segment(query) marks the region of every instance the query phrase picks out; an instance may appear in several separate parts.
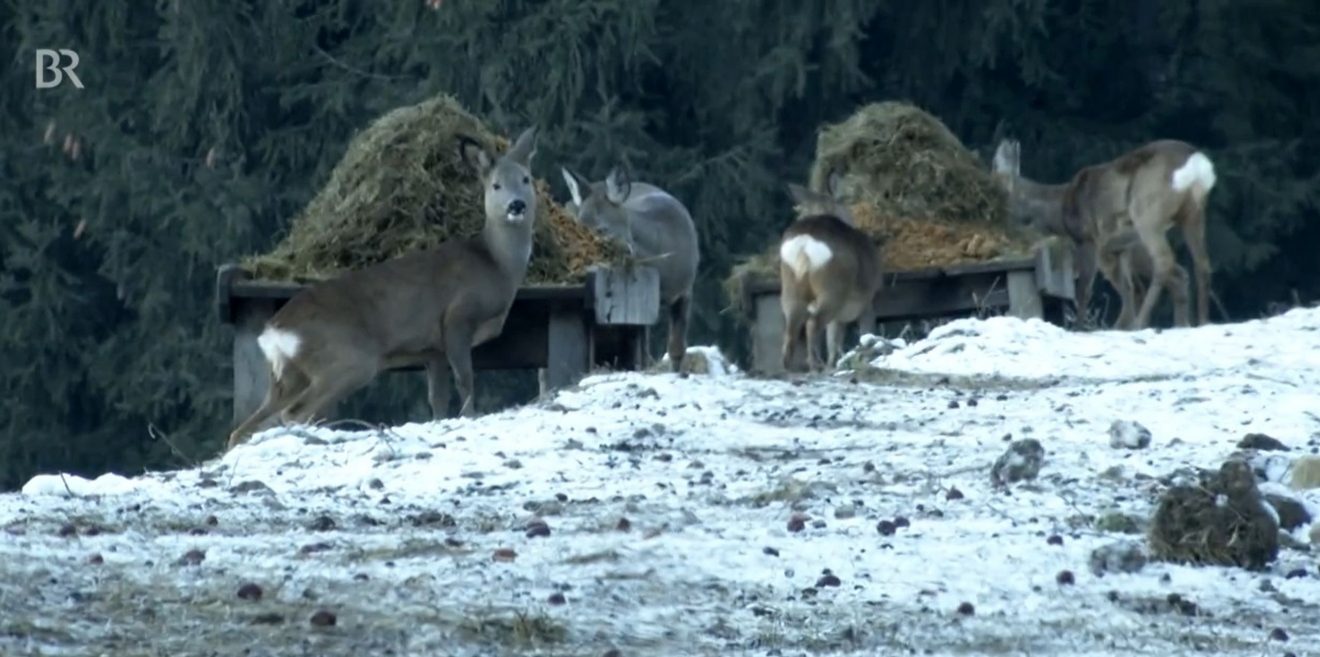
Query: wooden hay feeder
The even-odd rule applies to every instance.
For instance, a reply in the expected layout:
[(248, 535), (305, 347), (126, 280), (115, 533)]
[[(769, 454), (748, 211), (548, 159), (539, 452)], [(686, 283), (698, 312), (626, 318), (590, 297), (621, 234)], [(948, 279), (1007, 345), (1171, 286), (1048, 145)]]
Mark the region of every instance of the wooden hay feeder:
[[(1059, 256), (1048, 249), (1038, 249), (1032, 257), (933, 267), (921, 269), (883, 272), (884, 282), (874, 301), (877, 323), (918, 320), (1007, 310), (1009, 315), (1025, 318), (1057, 318), (1063, 302), (1075, 300), (1074, 268), (1070, 251)], [(743, 306), (749, 310), (752, 342), (752, 372), (771, 375), (783, 373), (781, 356), (784, 322), (780, 300), (779, 278), (775, 275), (752, 278), (743, 286)], [(861, 331), (872, 331), (875, 327), (862, 327)]]
[[(501, 335), (473, 350), (474, 370), (538, 369), (542, 393), (575, 383), (595, 365), (637, 371), (645, 367), (647, 329), (659, 319), (659, 276), (653, 268), (612, 269), (599, 267), (589, 271), (581, 283), (558, 285), (525, 285), (518, 292)], [(260, 405), (269, 384), (269, 368), (256, 342), (268, 319), (306, 285), (298, 283), (254, 280), (237, 264), (225, 264), (217, 272), (216, 306), (221, 322), (235, 326), (233, 348), (233, 412), (235, 424), (250, 415)]]

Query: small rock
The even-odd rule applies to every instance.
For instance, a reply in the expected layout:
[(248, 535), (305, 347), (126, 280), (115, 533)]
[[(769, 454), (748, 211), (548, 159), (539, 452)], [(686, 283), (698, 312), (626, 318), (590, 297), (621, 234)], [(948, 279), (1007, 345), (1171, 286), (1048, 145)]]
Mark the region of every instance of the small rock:
[(253, 617), (252, 622), (253, 624), (262, 625), (276, 625), (283, 624), (285, 620), (282, 614), (271, 612), (266, 612)]
[(960, 408), (960, 403), (956, 400), (949, 400), (947, 407), (950, 409), (956, 409)]
[(255, 480), (248, 480), (237, 484), (229, 489), (230, 493), (239, 494), (256, 493), (273, 494), (273, 490), (263, 482)]
[(622, 532), (627, 532), (631, 530), (632, 524), (626, 517), (624, 518), (620, 518), (616, 525), (615, 530)]
[(856, 507), (852, 504), (845, 504), (837, 506), (834, 512), (835, 519), (850, 519), (856, 517)]
[(99, 553), (93, 553), (88, 559), (88, 563), (92, 565), (100, 565), (104, 564), (104, 560), (103, 556)]
[(1109, 427), (1110, 446), (1117, 449), (1123, 448), (1130, 449), (1143, 449), (1150, 445), (1152, 436), (1150, 431), (1138, 422), (1133, 421), (1115, 420)]
[(1280, 528), (1286, 531), (1290, 531), (1311, 522), (1312, 518), (1306, 507), (1300, 501), (1283, 495), (1273, 494), (1267, 494), (1263, 497), (1274, 509), (1278, 515)]
[(1252, 433), (1245, 436), (1237, 445), (1238, 449), (1252, 449), (1262, 451), (1289, 451), (1289, 448), (1280, 441), (1268, 435), (1259, 433)]
[(321, 515), (316, 518), (308, 525), (308, 529), (312, 531), (333, 531), (337, 526), (333, 519), (326, 515)]
[(198, 549), (191, 549), (176, 561), (176, 565), (183, 566), (195, 566), (201, 564), (205, 558), (205, 551)]
[(237, 597), (242, 600), (257, 601), (261, 599), (263, 595), (263, 591), (261, 587), (254, 583), (245, 583), (238, 588)]
[(872, 462), (869, 461), (863, 464), (863, 469), (864, 473), (872, 473), (876, 471), (876, 465)]
[(901, 516), (896, 516), (893, 520), (894, 528), (906, 528), (910, 527), (910, 522), (907, 517)]
[(513, 469), (522, 469), (523, 465), (520, 460), (516, 459), (508, 459), (504, 464), (506, 468)]
[(76, 526), (70, 523), (63, 524), (58, 531), (58, 536), (63, 537), (69, 537), (76, 536), (78, 532)]
[(566, 604), (566, 599), (562, 592), (555, 592), (548, 597), (547, 602), (552, 605), (561, 605)]
[(970, 602), (964, 602), (959, 605), (957, 609), (957, 613), (961, 615), (968, 616), (974, 615), (975, 612), (974, 607)]
[(946, 500), (951, 501), (960, 500), (965, 498), (965, 496), (961, 490), (956, 487), (951, 487), (946, 494)]
[(513, 549), (507, 548), (501, 548), (494, 551), (493, 556), (493, 560), (499, 562), (511, 562), (515, 560), (517, 555)]
[(894, 522), (887, 520), (881, 520), (877, 525), (877, 531), (884, 536), (891, 536), (895, 534), (897, 527)]
[(621, 652), (617, 649), (611, 649), (607, 650), (603, 653), (602, 657), (622, 657)]
[(1274, 628), (1269, 635), (1270, 640), (1282, 642), (1287, 642), (1290, 638), (1287, 632), (1281, 628)]
[(1289, 486), (1295, 490), (1308, 490), (1320, 488), (1320, 456), (1308, 455), (1296, 459), (1291, 467)]
[(968, 400), (967, 405), (970, 407), (976, 407), (980, 404), (977, 398), (973, 397)]
[(551, 535), (551, 531), (547, 523), (543, 520), (539, 519), (535, 519), (526, 526), (525, 534), (527, 538), (547, 537)]
[(337, 625), (337, 618), (335, 614), (327, 610), (322, 609), (314, 613), (310, 618), (310, 622), (313, 626), (320, 627), (329, 627)]
[(1129, 534), (1137, 534), (1142, 532), (1142, 521), (1136, 517), (1119, 512), (1107, 512), (1099, 517), (1095, 522), (1095, 526), (1098, 530), (1107, 532)]
[(1309, 574), (1305, 568), (1296, 568), (1291, 570), (1285, 575), (1285, 579), (1300, 579), (1308, 577)]
[(1035, 479), (1039, 473), (1044, 461), (1044, 450), (1039, 441), (1033, 438), (1027, 438), (1012, 442), (1007, 450), (994, 464), (991, 471), (991, 480), (994, 485), (1001, 486), (1020, 481)]
[(816, 585), (817, 588), (832, 587), (837, 587), (841, 586), (841, 580), (835, 575), (831, 573), (826, 573), (817, 580)]
[(1075, 585), (1075, 577), (1073, 572), (1069, 570), (1062, 570), (1056, 576), (1056, 581), (1060, 586)]
[(787, 531), (794, 533), (800, 532), (804, 530), (808, 521), (811, 519), (803, 513), (794, 513), (787, 522)]
[(773, 547), (768, 546), (763, 548), (763, 553), (767, 555), (776, 557), (780, 556), (779, 550)]
[(211, 526), (213, 527), (218, 525), (218, 518), (214, 515), (208, 515), (204, 522), (207, 526)]
[(426, 510), (409, 518), (409, 523), (416, 527), (428, 526), (441, 527), (452, 527), (456, 526), (456, 520), (449, 514), (434, 510)]
[(1092, 551), (1089, 561), (1091, 572), (1097, 576), (1103, 576), (1108, 573), (1136, 573), (1144, 568), (1148, 560), (1147, 556), (1139, 543), (1132, 541), (1121, 541), (1099, 547)]
[(1064, 539), (1059, 535), (1055, 534), (1048, 537), (1047, 542), (1048, 545), (1058, 546), (1062, 546), (1064, 543)]

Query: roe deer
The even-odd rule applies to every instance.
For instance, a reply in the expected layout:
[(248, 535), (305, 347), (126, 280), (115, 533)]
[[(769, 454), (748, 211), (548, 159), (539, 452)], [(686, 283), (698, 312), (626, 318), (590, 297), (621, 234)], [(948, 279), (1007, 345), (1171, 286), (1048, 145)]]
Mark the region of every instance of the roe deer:
[(474, 415), (471, 349), (499, 335), (528, 268), (538, 204), (529, 165), (535, 152), (535, 126), (524, 131), (504, 155), (497, 158), (471, 138), (459, 137), (457, 146), (461, 159), (474, 170), (484, 189), (484, 227), (479, 237), (450, 240), (430, 249), (407, 254), (315, 284), (292, 297), (269, 321), (257, 341), (270, 366), (270, 387), (262, 405), (229, 436), (229, 449), (246, 440), (260, 424), (278, 412), (285, 423), (309, 423), (326, 407), (370, 382), (380, 371), (413, 364), (425, 364), (430, 405), (436, 420), (448, 416), (451, 387), (447, 366), (456, 378), (464, 416)]
[(657, 186), (643, 182), (633, 182), (624, 167), (615, 167), (604, 181), (593, 182), (563, 167), (562, 173), (571, 195), (569, 213), (588, 229), (623, 242), (634, 256), (656, 269), (659, 276), (661, 302), (668, 315), (668, 341), (667, 352), (673, 371), (679, 371), (686, 349), (686, 336), (694, 284), (699, 264), (699, 246), (696, 228), (688, 210), (677, 198)]
[[(1161, 293), (1167, 289), (1174, 306), (1174, 324), (1181, 327), (1189, 325), (1188, 275), (1178, 264), (1166, 236), (1170, 227), (1180, 226), (1194, 264), (1197, 287), (1197, 324), (1208, 324), (1211, 267), (1205, 241), (1205, 210), (1208, 196), (1217, 181), (1213, 164), (1205, 154), (1186, 142), (1171, 140), (1154, 140), (1107, 162), (1083, 167), (1065, 184), (1041, 184), (1020, 176), (1020, 143), (1006, 139), (997, 146), (992, 171), (1009, 192), (1011, 214), (1041, 230), (1070, 238), (1076, 247), (1078, 272), (1077, 303), (1079, 316), (1085, 315), (1097, 267), (1118, 291), (1124, 305), (1117, 324), (1122, 328), (1145, 328)], [(1121, 270), (1132, 268), (1133, 248), (1140, 247), (1150, 262), (1151, 283), (1138, 310), (1131, 278)]]
[(792, 369), (799, 343), (805, 339), (808, 368), (813, 371), (824, 368), (817, 350), (821, 326), (825, 326), (828, 364), (832, 366), (839, 358), (846, 325), (857, 320), (863, 333), (873, 331), (875, 320), (873, 302), (881, 282), (879, 250), (870, 237), (858, 229), (848, 207), (837, 200), (837, 175), (831, 175), (827, 195), (790, 183), (789, 190), (797, 205), (798, 218), (783, 232), (779, 246), (781, 290), (781, 306), (785, 320), (782, 353), (783, 368), (788, 372)]

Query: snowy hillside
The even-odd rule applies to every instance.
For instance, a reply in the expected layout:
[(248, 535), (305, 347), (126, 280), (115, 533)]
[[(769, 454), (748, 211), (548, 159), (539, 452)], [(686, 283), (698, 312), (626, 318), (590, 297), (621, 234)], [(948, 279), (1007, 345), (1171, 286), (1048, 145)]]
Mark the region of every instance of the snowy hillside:
[[(1241, 452), (1269, 477), (1261, 492), (1301, 501), (1301, 510), (1320, 517), (1320, 491), (1291, 488), (1292, 464), (1320, 447), (1320, 312), (1311, 308), (1258, 322), (1163, 332), (1072, 334), (1042, 323), (1003, 318), (957, 321), (854, 372), (789, 381), (760, 380), (712, 365), (704, 375), (616, 374), (594, 376), (540, 404), (472, 420), (406, 425), (382, 431), (272, 430), (199, 469), (124, 478), (36, 477), (19, 493), (0, 496), (0, 655), (597, 655), (956, 654), (961, 655), (1320, 654), (1320, 575), (1309, 521), (1295, 528), (1267, 571), (1140, 562), (1141, 532), (1161, 491), (1200, 468), (1217, 469), (1247, 434), (1268, 434), (1290, 449)], [(995, 487), (990, 472), (1012, 441), (1034, 437), (1045, 449), (1038, 477)], [(1098, 574), (1091, 567), (1093, 551), (1112, 545), (1123, 563)]]

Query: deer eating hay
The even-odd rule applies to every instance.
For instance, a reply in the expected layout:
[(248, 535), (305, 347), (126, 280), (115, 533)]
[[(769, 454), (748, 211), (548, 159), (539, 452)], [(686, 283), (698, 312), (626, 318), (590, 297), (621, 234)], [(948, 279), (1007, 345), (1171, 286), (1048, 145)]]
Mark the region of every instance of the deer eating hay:
[[(1175, 326), (1189, 325), (1188, 273), (1177, 263), (1166, 234), (1173, 225), (1181, 229), (1194, 264), (1197, 287), (1197, 324), (1208, 324), (1211, 267), (1205, 243), (1205, 210), (1207, 198), (1217, 179), (1211, 159), (1191, 145), (1177, 140), (1158, 140), (1147, 143), (1112, 160), (1082, 168), (1065, 184), (1042, 184), (1020, 176), (1020, 143), (1007, 139), (1000, 142), (993, 157), (993, 172), (1008, 191), (1011, 213), (1047, 233), (1067, 237), (1074, 243), (1078, 269), (1077, 304), (1079, 317), (1086, 314), (1097, 267), (1118, 291), (1123, 305), (1117, 324), (1121, 328), (1145, 328), (1162, 292), (1167, 290), (1173, 303)], [(1138, 310), (1133, 278), (1142, 268), (1141, 256), (1149, 258), (1150, 285)]]
[(846, 324), (860, 320), (862, 333), (873, 331), (875, 322), (874, 299), (881, 283), (879, 250), (868, 235), (856, 228), (850, 209), (837, 200), (838, 174), (828, 178), (828, 194), (812, 191), (795, 184), (788, 185), (790, 192), (798, 206), (799, 217), (782, 234), (779, 251), (781, 288), (781, 305), (785, 320), (782, 353), (783, 369), (791, 371), (798, 344), (805, 339), (808, 369), (823, 369), (817, 350), (820, 328), (826, 326), (827, 357), (830, 367), (838, 361)]
[(379, 372), (416, 363), (426, 367), (430, 405), (437, 420), (448, 415), (451, 368), (461, 396), (461, 415), (474, 416), (472, 348), (498, 336), (528, 269), (538, 205), (529, 165), (535, 152), (535, 128), (527, 128), (505, 154), (497, 158), (470, 137), (458, 138), (458, 153), (483, 183), (485, 223), (480, 237), (450, 240), (428, 250), (417, 251), (318, 283), (296, 294), (269, 321), (257, 341), (270, 366), (270, 386), (262, 405), (230, 434), (229, 449), (246, 440), (259, 425), (278, 412), (285, 423), (308, 423), (333, 403), (370, 382)]
[(656, 186), (641, 181), (633, 182), (624, 167), (615, 167), (604, 181), (593, 182), (566, 168), (560, 170), (573, 198), (566, 208), (578, 222), (592, 231), (609, 236), (626, 245), (633, 256), (655, 268), (659, 276), (661, 302), (668, 312), (668, 354), (672, 371), (679, 372), (686, 352), (686, 335), (694, 284), (699, 264), (698, 233), (689, 211), (675, 196)]

